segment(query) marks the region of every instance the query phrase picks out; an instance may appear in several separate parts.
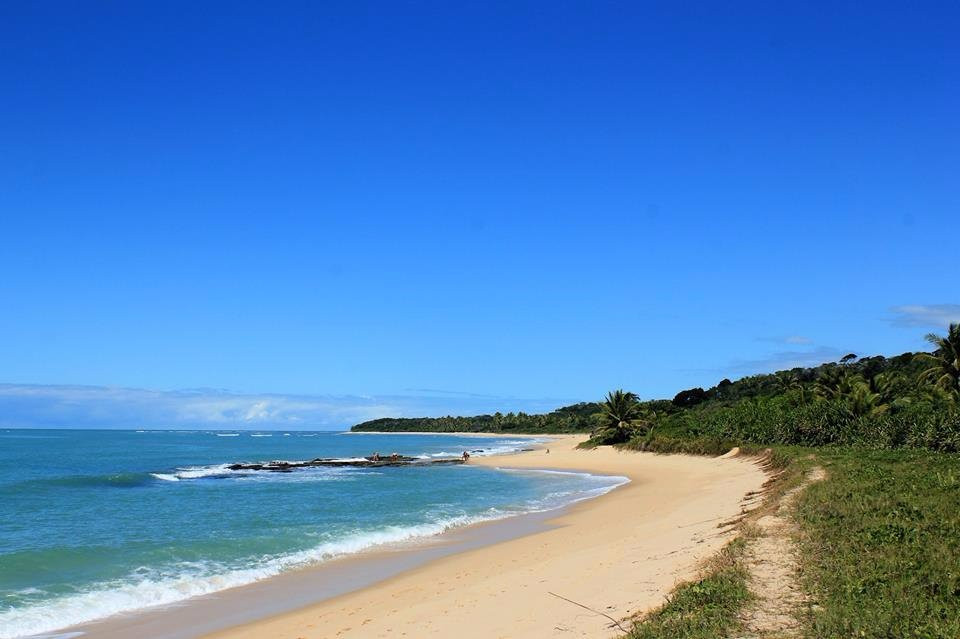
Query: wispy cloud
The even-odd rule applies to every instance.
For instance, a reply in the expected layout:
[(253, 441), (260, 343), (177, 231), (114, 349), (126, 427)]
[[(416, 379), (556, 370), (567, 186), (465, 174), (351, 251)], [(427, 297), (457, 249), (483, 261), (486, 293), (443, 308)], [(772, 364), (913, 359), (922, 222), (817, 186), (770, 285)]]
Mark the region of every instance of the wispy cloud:
[(782, 336), (768, 337), (758, 337), (756, 341), (780, 344), (800, 346), (811, 345), (815, 342), (814, 340), (808, 337), (800, 335), (790, 335)]
[(951, 323), (960, 323), (960, 304), (933, 304), (929, 305), (909, 305), (895, 306), (890, 309), (895, 315), (891, 321), (894, 325), (909, 327), (923, 326), (928, 327), (945, 328)]
[(98, 428), (213, 428), (236, 429), (344, 429), (358, 422), (383, 417), (430, 416), (524, 410), (531, 412), (550, 410), (560, 405), (556, 400), (513, 399), (484, 396), (330, 396), (263, 394), (243, 394), (220, 390), (161, 391), (111, 387), (86, 386), (0, 384), (0, 427)]
[(775, 352), (763, 358), (748, 360), (735, 360), (724, 370), (732, 373), (745, 374), (751, 374), (764, 373), (795, 368), (816, 366), (831, 361), (835, 361), (852, 351), (825, 346), (821, 346), (810, 350), (791, 350)]

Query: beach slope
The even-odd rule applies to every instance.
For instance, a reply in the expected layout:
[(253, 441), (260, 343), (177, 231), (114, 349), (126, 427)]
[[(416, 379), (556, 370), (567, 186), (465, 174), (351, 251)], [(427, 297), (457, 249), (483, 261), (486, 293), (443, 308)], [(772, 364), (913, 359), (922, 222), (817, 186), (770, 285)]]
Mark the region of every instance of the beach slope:
[(599, 498), (585, 501), (559, 512), (548, 530), (437, 560), (378, 584), (298, 610), (216, 633), (211, 638), (221, 639), (353, 637), (458, 637), (462, 639), (569, 637), (611, 637), (620, 633), (607, 617), (578, 606), (573, 601), (619, 620), (659, 604), (677, 582), (695, 576), (699, 562), (716, 552), (731, 536), (717, 525), (739, 515), (744, 494), (760, 489), (766, 476), (752, 461), (742, 458), (711, 458), (616, 451), (608, 447), (591, 450), (576, 450), (582, 435), (554, 439), (547, 448), (517, 455), (474, 459), (469, 463), (510, 468), (538, 468), (626, 476), (632, 481)]

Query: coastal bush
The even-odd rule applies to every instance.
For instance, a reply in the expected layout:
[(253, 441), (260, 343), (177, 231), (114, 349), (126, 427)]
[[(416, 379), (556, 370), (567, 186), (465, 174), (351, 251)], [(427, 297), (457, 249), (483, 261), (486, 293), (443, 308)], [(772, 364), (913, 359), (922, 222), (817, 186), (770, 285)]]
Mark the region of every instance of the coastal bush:
[(673, 440), (695, 441), (698, 447), (714, 441), (713, 448), (746, 444), (804, 446), (815, 447), (835, 445), (851, 445), (877, 449), (908, 448), (926, 448), (943, 452), (960, 451), (960, 412), (950, 405), (919, 402), (907, 405), (896, 412), (870, 415), (854, 415), (841, 403), (823, 399), (797, 405), (789, 396), (745, 399), (734, 403), (675, 414), (655, 422), (653, 428), (654, 438), (636, 437), (632, 443), (636, 449), (675, 448), (682, 445)]

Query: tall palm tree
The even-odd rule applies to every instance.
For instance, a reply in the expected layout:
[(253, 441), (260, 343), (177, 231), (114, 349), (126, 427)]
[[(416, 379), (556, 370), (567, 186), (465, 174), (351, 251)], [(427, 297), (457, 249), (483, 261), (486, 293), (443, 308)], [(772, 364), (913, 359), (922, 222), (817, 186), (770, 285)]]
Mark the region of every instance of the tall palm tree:
[(932, 333), (928, 334), (925, 338), (936, 350), (932, 353), (917, 353), (917, 358), (928, 363), (932, 366), (921, 374), (921, 379), (943, 390), (956, 401), (960, 399), (960, 324), (950, 323), (946, 337)]
[(613, 443), (625, 441), (632, 435), (638, 422), (642, 416), (642, 411), (636, 394), (619, 389), (608, 393), (606, 399), (600, 406), (601, 410), (597, 415), (599, 425), (591, 436), (602, 443)]

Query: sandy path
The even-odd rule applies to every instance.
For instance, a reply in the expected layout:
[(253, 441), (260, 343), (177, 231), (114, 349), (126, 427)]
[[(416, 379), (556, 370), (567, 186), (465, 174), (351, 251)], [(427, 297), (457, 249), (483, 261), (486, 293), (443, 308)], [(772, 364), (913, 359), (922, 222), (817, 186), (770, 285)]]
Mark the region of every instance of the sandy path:
[(295, 611), (210, 635), (217, 639), (363, 637), (441, 637), (476, 638), (609, 637), (617, 634), (607, 619), (553, 596), (551, 591), (619, 619), (659, 604), (677, 581), (694, 576), (698, 562), (712, 554), (730, 537), (717, 529), (718, 524), (739, 514), (741, 500), (747, 492), (759, 490), (766, 477), (751, 461), (624, 452), (604, 448), (588, 452), (573, 449), (583, 436), (560, 438), (549, 444), (550, 454), (543, 450), (500, 458), (473, 459), (471, 463), (495, 466), (579, 470), (630, 477), (632, 482), (602, 497), (580, 503), (554, 519), (550, 530), (438, 560), (379, 584)]

